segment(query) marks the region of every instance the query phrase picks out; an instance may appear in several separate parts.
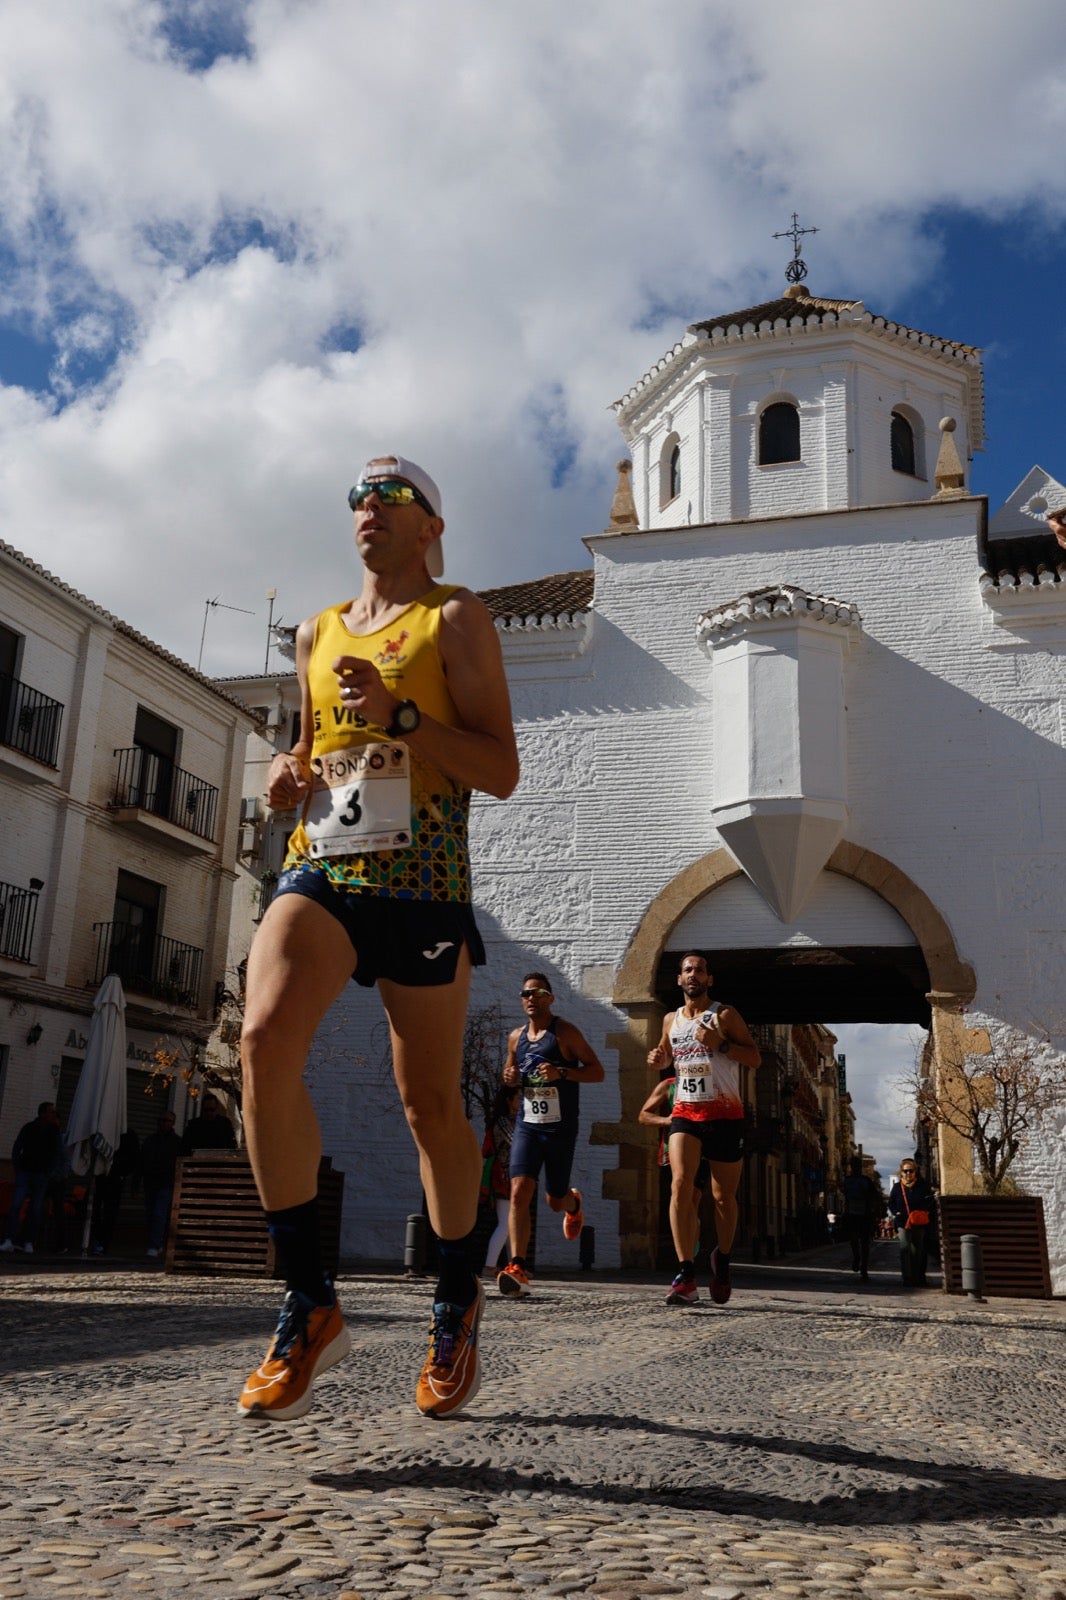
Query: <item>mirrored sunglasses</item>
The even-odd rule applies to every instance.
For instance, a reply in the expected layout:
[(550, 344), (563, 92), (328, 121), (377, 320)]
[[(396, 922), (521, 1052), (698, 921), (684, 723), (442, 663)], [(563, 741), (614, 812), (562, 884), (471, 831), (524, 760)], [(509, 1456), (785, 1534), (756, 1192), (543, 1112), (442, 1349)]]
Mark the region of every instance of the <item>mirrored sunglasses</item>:
[(404, 481), (383, 479), (384, 480), (362, 481), (351, 488), (348, 497), (349, 508), (354, 512), (374, 493), (381, 503), (388, 506), (403, 506), (417, 503), (431, 515), (436, 515), (426, 497), (412, 485)]

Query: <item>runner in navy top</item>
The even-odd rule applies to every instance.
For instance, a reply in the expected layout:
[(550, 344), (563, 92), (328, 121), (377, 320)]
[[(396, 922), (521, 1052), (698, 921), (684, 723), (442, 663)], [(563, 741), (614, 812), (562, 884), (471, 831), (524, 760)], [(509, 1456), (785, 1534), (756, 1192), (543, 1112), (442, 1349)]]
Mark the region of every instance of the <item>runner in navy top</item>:
[(601, 1082), (605, 1069), (577, 1027), (552, 1014), (553, 993), (544, 973), (533, 972), (523, 978), (521, 996), (527, 1019), (524, 1026), (511, 1031), (503, 1074), (504, 1085), (522, 1090), (511, 1150), (510, 1261), (497, 1277), (498, 1288), (504, 1295), (521, 1296), (529, 1293), (526, 1260), (531, 1225), (530, 1209), (540, 1171), (544, 1169), (547, 1203), (551, 1210), (563, 1213), (563, 1235), (569, 1240), (578, 1239), (584, 1222), (581, 1194), (569, 1185), (579, 1122), (579, 1084)]

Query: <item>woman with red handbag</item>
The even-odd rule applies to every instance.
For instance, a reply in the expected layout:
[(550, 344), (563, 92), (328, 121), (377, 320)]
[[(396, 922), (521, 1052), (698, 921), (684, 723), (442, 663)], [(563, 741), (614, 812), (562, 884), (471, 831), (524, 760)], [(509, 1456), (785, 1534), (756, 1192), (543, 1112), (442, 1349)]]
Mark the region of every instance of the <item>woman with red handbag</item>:
[(889, 1209), (900, 1237), (901, 1274), (904, 1284), (922, 1286), (926, 1284), (926, 1269), (928, 1253), (928, 1233), (935, 1204), (934, 1192), (925, 1178), (921, 1176), (914, 1159), (905, 1159), (901, 1164), (899, 1177), (893, 1185), (889, 1199)]

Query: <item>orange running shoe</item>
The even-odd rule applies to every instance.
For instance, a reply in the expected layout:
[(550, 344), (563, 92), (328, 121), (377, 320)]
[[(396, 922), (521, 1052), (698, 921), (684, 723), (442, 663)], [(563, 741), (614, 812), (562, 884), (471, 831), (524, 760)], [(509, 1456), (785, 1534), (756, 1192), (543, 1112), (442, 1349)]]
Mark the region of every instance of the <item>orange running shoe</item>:
[(274, 1338), (265, 1359), (247, 1381), (239, 1401), (239, 1410), (243, 1416), (277, 1420), (291, 1420), (306, 1414), (313, 1404), (312, 1387), (315, 1379), (346, 1356), (351, 1349), (351, 1340), (336, 1300), (329, 1306), (318, 1306), (298, 1290), (290, 1290), (285, 1297)]
[(529, 1294), (529, 1278), (527, 1273), (517, 1262), (512, 1260), (497, 1276), (497, 1286), (501, 1294), (512, 1297), (521, 1297)]
[(471, 1305), (466, 1309), (447, 1302), (434, 1303), (428, 1355), (420, 1376), (416, 1393), (416, 1406), (423, 1415), (441, 1417), (454, 1414), (475, 1397), (480, 1386), (480, 1361), (478, 1349), (479, 1324), (484, 1304), (484, 1292), (479, 1281), (477, 1294)]
[(573, 1212), (566, 1210), (563, 1215), (563, 1229), (565, 1240), (572, 1241), (578, 1239), (584, 1225), (584, 1219), (581, 1195), (579, 1191), (571, 1188), (570, 1193), (576, 1197), (578, 1207)]

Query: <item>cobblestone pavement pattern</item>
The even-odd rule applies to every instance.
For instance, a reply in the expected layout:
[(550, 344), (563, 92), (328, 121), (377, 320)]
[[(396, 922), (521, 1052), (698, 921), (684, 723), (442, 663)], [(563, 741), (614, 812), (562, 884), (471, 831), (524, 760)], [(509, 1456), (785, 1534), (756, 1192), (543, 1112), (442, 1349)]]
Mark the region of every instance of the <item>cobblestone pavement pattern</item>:
[(355, 1349), (321, 1384), (311, 1416), (287, 1426), (241, 1422), (235, 1395), (269, 1339), (279, 1297), (276, 1285), (118, 1273), (87, 1276), (36, 1270), (0, 1279), (4, 1373), (0, 1491), (0, 1598), (166, 1596), (407, 1600), (447, 1596), (587, 1595), (609, 1600), (656, 1597), (847, 1596), (1066, 1598), (1066, 1409), (1063, 1405), (1064, 1304), (996, 1300), (983, 1307), (935, 1293), (904, 1295), (886, 1278), (867, 1293), (836, 1276), (835, 1293), (758, 1285), (737, 1291), (728, 1308), (666, 1309), (660, 1286), (581, 1279), (539, 1283), (531, 1301), (493, 1299), (485, 1320), (486, 1380), (468, 1415), (441, 1423), (418, 1417), (411, 1397), (427, 1339), (427, 1285), (379, 1276), (341, 1281)]

